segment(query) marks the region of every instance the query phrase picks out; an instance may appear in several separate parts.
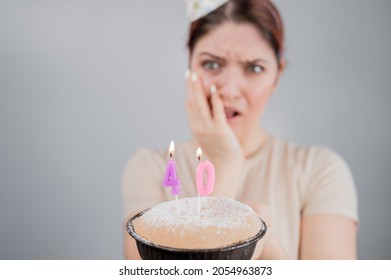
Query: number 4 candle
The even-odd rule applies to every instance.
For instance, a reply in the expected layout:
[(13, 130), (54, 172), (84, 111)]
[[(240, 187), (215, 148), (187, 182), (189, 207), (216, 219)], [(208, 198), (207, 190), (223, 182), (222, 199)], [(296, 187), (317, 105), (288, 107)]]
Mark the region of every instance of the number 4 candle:
[(180, 181), (177, 177), (176, 172), (176, 163), (173, 159), (174, 147), (174, 143), (172, 140), (169, 149), (170, 161), (169, 159), (163, 182), (163, 186), (166, 187), (172, 187), (172, 189), (171, 194), (175, 195), (176, 205), (177, 214), (179, 215), (179, 209), (178, 196), (180, 193)]

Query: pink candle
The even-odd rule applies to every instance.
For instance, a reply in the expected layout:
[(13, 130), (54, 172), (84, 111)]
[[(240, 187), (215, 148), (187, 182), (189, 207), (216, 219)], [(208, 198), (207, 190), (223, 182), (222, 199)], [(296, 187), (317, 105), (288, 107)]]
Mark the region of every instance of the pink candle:
[[(215, 174), (214, 167), (212, 163), (206, 160), (206, 161), (201, 162), (202, 151), (200, 147), (197, 150), (197, 155), (199, 162), (199, 164), (196, 171), (196, 182), (197, 188), (199, 195), (206, 196), (212, 193), (214, 187), (215, 181)], [(205, 171), (207, 176), (205, 181), (206, 181), (204, 185), (204, 175)]]
[(174, 142), (172, 141), (169, 148), (170, 160), (169, 159), (163, 182), (163, 186), (166, 187), (172, 187), (172, 189), (171, 194), (176, 195), (176, 196), (180, 194), (180, 181), (177, 177), (176, 172), (176, 163), (173, 159), (174, 147)]

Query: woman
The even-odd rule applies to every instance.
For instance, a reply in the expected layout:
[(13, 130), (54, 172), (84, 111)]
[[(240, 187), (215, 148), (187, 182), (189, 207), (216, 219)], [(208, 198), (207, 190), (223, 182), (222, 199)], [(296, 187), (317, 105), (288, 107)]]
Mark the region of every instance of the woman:
[[(357, 211), (357, 201), (355, 187), (349, 168), (337, 154), (326, 148), (298, 145), (271, 135), (258, 124), (270, 96), (275, 90), (285, 66), (283, 51), (284, 40), (282, 20), (276, 7), (268, 0), (245, 0), (211, 1), (188, 1), (189, 14), (192, 20), (188, 42), (189, 54), (189, 69), (186, 74), (187, 80), (187, 96), (186, 107), (193, 138), (188, 142), (177, 144), (175, 151), (178, 175), (182, 182), (182, 197), (191, 197), (197, 195), (194, 185), (196, 163), (195, 151), (198, 146), (202, 147), (205, 157), (215, 164), (216, 182), (213, 195), (230, 197), (249, 204), (268, 224), (267, 238), (257, 248), (253, 258), (271, 259), (356, 259)], [(167, 159), (167, 151), (159, 152), (142, 149), (131, 159), (125, 171), (123, 189), (126, 220), (135, 213), (172, 198), (161, 185)], [(139, 258), (134, 242), (125, 232), (125, 258)], [(144, 192), (139, 192), (141, 186)]]

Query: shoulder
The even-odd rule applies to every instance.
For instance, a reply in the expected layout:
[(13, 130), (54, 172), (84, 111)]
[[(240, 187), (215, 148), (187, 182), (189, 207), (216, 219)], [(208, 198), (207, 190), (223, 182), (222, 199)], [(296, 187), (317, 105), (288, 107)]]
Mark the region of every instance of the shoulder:
[(165, 164), (165, 160), (162, 152), (155, 150), (147, 148), (140, 148), (132, 155), (125, 165), (123, 172), (123, 182), (129, 182), (134, 183), (135, 180), (139, 180), (148, 177), (152, 178), (160, 175), (163, 171)]
[(331, 148), (323, 146), (301, 144), (279, 138), (274, 140), (274, 149), (278, 150), (283, 156), (285, 166), (290, 174), (293, 174), (296, 183), (298, 181), (298, 190), (300, 194), (302, 211), (303, 215), (316, 214), (323, 214), (327, 213), (338, 214), (351, 218), (358, 221), (358, 206), (357, 195), (354, 181), (351, 170), (346, 161), (341, 155)]
[(138, 149), (129, 160), (129, 164), (136, 163), (145, 163), (153, 161), (153, 162), (157, 161), (158, 162), (163, 161), (163, 152), (156, 150), (148, 148), (143, 147), (143, 148)]
[(272, 149), (291, 164), (296, 167), (300, 167), (302, 171), (306, 170), (309, 171), (315, 168), (322, 168), (326, 166), (334, 165), (343, 168), (347, 168), (347, 164), (340, 154), (330, 148), (325, 146), (304, 144), (285, 139), (280, 137), (272, 136), (272, 141), (271, 149)]
[(353, 184), (352, 179), (351, 171), (346, 161), (339, 153), (332, 149), (328, 147), (320, 146), (307, 146), (303, 149), (305, 150), (303, 158), (303, 170), (309, 178), (309, 180), (320, 180), (320, 177), (332, 179), (332, 178), (337, 179), (337, 178), (341, 181), (349, 181), (348, 184)]

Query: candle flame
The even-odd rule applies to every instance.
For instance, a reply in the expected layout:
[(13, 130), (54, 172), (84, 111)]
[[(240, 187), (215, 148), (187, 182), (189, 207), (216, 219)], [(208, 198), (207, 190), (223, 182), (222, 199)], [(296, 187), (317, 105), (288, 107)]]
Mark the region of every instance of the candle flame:
[(174, 141), (171, 141), (169, 149), (169, 154), (171, 159), (173, 157), (174, 149)]
[(198, 147), (197, 152), (197, 157), (200, 162), (202, 155), (202, 151), (200, 147)]

